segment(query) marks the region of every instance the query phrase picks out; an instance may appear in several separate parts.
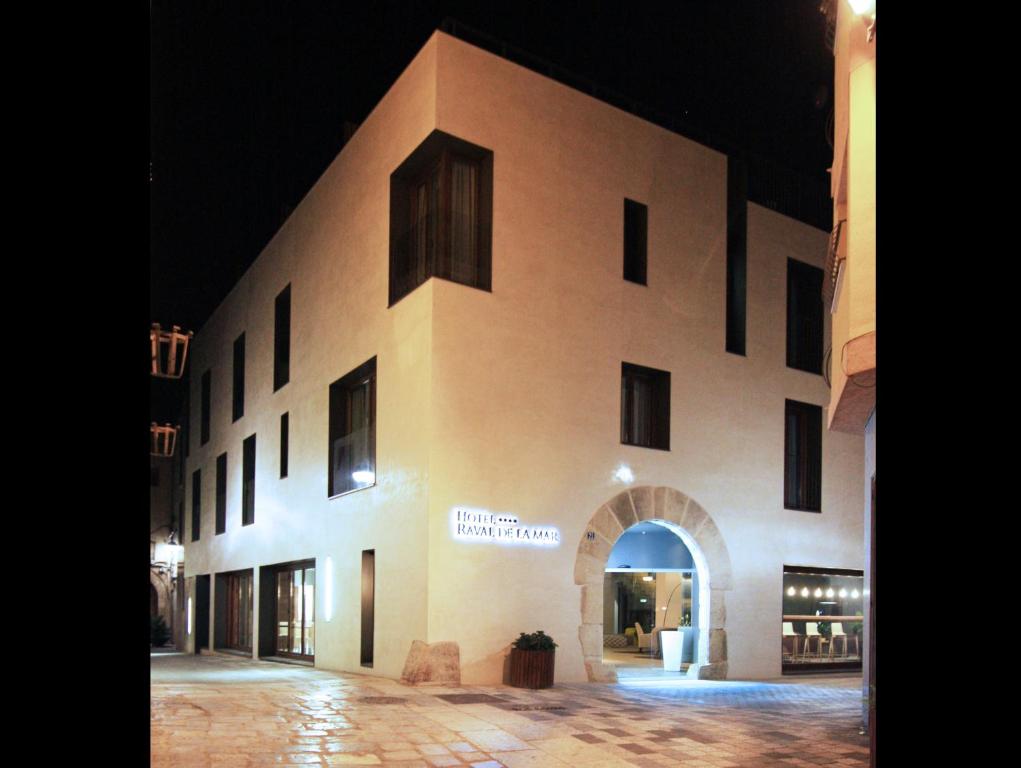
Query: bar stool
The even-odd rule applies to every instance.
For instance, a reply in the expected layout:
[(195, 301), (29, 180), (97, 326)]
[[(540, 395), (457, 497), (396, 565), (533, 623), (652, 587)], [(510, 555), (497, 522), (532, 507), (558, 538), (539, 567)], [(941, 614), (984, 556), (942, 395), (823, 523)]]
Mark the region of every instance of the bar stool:
[(841, 622), (833, 622), (832, 627), (829, 649), (829, 655), (832, 659), (834, 647), (838, 638), (842, 639), (842, 655), (847, 657), (847, 634), (843, 631)]
[[(797, 654), (800, 634), (796, 632), (793, 627), (793, 622), (782, 622), (782, 638), (783, 658), (793, 661)], [(791, 654), (786, 651), (786, 641), (788, 637), (793, 638), (792, 644), (793, 646)]]
[(807, 657), (812, 638), (817, 638), (817, 649), (816, 656), (821, 657), (822, 653), (822, 646), (825, 642), (825, 637), (818, 632), (818, 622), (806, 622), (806, 633), (803, 657)]

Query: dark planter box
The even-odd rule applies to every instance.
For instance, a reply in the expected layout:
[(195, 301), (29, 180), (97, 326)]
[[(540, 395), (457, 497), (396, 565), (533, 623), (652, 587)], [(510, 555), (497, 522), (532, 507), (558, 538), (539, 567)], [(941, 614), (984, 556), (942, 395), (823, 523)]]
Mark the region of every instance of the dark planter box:
[(521, 650), (517, 648), (511, 648), (510, 661), (509, 686), (535, 689), (546, 688), (553, 686), (555, 650)]

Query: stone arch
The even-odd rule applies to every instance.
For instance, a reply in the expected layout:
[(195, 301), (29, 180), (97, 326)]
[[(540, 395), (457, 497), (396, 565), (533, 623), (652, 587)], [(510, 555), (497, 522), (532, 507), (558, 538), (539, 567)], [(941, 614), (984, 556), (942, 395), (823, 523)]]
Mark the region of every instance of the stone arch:
[(158, 574), (150, 567), (150, 586), (155, 589), (158, 605), (158, 611), (157, 615), (162, 616), (168, 627), (172, 627), (172, 586), (168, 577), (162, 574)]
[(700, 622), (697, 676), (701, 679), (726, 679), (728, 666), (727, 654), (725, 593), (730, 590), (732, 577), (730, 556), (720, 531), (708, 513), (693, 499), (670, 487), (639, 486), (622, 491), (600, 507), (591, 518), (578, 545), (574, 575), (575, 583), (581, 586), (581, 622), (579, 628), (579, 639), (587, 675), (590, 682), (617, 682), (616, 670), (602, 662), (603, 638), (603, 578), (608, 557), (617, 540), (625, 530), (642, 521), (659, 521), (680, 536), (692, 553), (700, 579), (700, 596), (708, 596), (708, 601), (701, 600), (700, 613), (707, 621)]

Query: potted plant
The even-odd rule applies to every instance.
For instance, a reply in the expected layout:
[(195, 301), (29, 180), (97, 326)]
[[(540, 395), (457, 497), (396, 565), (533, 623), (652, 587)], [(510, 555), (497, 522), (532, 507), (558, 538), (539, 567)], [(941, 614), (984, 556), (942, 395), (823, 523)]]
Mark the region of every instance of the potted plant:
[(521, 633), (518, 639), (511, 644), (509, 682), (510, 686), (537, 689), (553, 686), (555, 651), (557, 645), (550, 636), (546, 635), (541, 629), (531, 634)]

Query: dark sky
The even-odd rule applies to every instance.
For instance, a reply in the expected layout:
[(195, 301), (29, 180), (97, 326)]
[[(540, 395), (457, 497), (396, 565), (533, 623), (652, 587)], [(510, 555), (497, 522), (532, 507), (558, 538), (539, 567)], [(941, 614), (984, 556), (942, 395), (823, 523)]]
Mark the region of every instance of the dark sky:
[[(792, 168), (820, 175), (831, 164), (831, 151), (825, 139), (825, 123), (832, 104), (833, 59), (824, 42), (825, 21), (817, 0), (671, 2), (661, 6), (628, 2), (499, 3), (486, 0), (471, 2), (431, 2), (207, 3), (155, 0), (151, 4), (150, 130), (150, 320), (197, 331), (339, 151), (344, 121), (361, 122), (445, 17), (449, 16), (664, 112), (674, 114)], [(173, 419), (154, 388), (153, 416), (162, 421)]]

